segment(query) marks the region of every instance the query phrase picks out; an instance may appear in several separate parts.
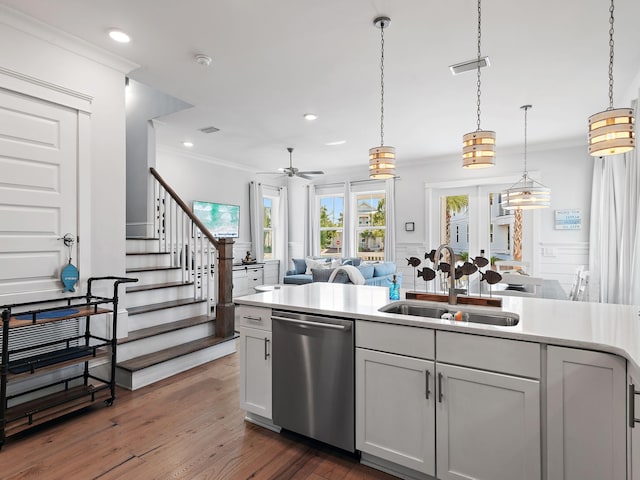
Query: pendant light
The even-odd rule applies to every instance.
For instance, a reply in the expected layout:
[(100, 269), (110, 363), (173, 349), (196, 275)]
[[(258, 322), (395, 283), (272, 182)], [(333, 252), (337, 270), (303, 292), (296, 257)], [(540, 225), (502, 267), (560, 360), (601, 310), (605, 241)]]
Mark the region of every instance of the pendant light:
[(369, 177), (372, 179), (386, 179), (395, 177), (395, 148), (391, 146), (384, 146), (384, 29), (388, 27), (390, 23), (390, 18), (382, 16), (374, 19), (374, 26), (380, 29), (381, 35), (381, 56), (380, 69), (381, 99), (380, 136), (380, 146), (369, 149)]
[(613, 38), (614, 30), (614, 1), (611, 0), (610, 15), (609, 44), (610, 48), (609, 63), (609, 106), (607, 110), (592, 115), (588, 120), (589, 131), (588, 136), (588, 147), (590, 156), (599, 156), (620, 154), (630, 151), (635, 147), (634, 132), (634, 110), (630, 108), (613, 109), (613, 76), (614, 42)]
[(519, 108), (524, 109), (524, 169), (522, 178), (515, 184), (502, 193), (501, 197), (502, 203), (502, 208), (506, 210), (528, 210), (533, 209), (546, 208), (550, 206), (550, 189), (528, 177), (527, 166), (527, 112), (533, 106), (529, 105), (525, 105)]
[(481, 130), (480, 121), (481, 111), (480, 107), (481, 89), (481, 4), (481, 0), (477, 1), (478, 17), (477, 50), (477, 130), (473, 132), (468, 133), (463, 136), (463, 168), (483, 168), (490, 167), (495, 165), (495, 151), (496, 135), (494, 131), (487, 131)]

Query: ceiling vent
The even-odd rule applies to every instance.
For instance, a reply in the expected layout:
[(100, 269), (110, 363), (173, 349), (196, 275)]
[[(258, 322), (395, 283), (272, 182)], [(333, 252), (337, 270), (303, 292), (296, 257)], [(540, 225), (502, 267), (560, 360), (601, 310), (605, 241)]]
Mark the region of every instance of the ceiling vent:
[(213, 126), (208, 126), (210, 127), (205, 127), (200, 129), (201, 132), (208, 134), (214, 133), (219, 131), (220, 129), (217, 128)]
[(487, 56), (481, 57), (479, 62), (477, 58), (449, 66), (449, 68), (454, 76), (468, 71), (473, 71), (477, 70), (479, 64), (480, 68), (482, 68), (490, 66), (489, 58)]

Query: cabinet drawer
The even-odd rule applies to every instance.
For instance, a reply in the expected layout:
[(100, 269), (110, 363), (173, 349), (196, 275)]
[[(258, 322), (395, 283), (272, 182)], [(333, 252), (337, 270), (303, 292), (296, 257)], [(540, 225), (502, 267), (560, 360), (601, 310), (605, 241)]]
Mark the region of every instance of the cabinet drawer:
[(356, 321), (356, 346), (358, 347), (426, 359), (434, 359), (434, 331), (430, 329), (365, 321), (359, 321)]
[(271, 331), (271, 309), (268, 308), (240, 305), (236, 307), (235, 312), (236, 328), (241, 326), (254, 328)]
[(447, 363), (538, 379), (540, 378), (540, 345), (535, 343), (442, 331), (437, 331), (436, 338), (437, 358), (438, 362)]

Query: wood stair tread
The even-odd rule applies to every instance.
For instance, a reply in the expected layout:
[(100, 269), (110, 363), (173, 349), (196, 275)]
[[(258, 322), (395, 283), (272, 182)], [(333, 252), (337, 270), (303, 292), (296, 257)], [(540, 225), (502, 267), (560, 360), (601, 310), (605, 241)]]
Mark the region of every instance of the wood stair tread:
[(126, 237), (126, 240), (144, 240), (151, 241), (156, 240), (154, 241), (159, 241), (159, 238), (155, 237)]
[(171, 301), (128, 308), (128, 314), (129, 316), (155, 311), (171, 308), (194, 304), (203, 303), (207, 301), (205, 299), (199, 300), (194, 300), (192, 297), (187, 299), (175, 300)]
[(182, 267), (176, 266), (175, 267), (169, 266), (170, 267), (164, 266), (166, 267), (146, 267), (130, 268), (126, 269), (126, 273), (148, 272), (153, 271), (179, 270)]
[(161, 283), (145, 285), (127, 288), (126, 291), (128, 293), (161, 289), (175, 287), (185, 286), (189, 285), (192, 286), (194, 282), (169, 282), (165, 283)]
[(137, 340), (175, 331), (193, 326), (215, 321), (215, 318), (205, 315), (198, 316), (187, 318), (172, 322), (165, 323), (155, 326), (132, 331), (130, 331), (128, 337), (118, 341), (119, 345)]
[(155, 365), (213, 346), (229, 341), (235, 340), (236, 335), (225, 338), (211, 336), (172, 347), (158, 352), (152, 353), (119, 363), (117, 366), (122, 369), (131, 372), (136, 372)]

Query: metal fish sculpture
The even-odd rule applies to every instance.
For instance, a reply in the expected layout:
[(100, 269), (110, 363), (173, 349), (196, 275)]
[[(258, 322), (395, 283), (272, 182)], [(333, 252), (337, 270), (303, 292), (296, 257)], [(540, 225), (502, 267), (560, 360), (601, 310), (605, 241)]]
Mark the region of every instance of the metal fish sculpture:
[(426, 282), (430, 281), (434, 279), (436, 275), (436, 272), (432, 269), (428, 267), (425, 267), (419, 270), (418, 270), (417, 274), (418, 278), (423, 278), (425, 282)]
[(412, 256), (412, 257), (406, 259), (408, 263), (408, 265), (414, 267), (414, 268), (417, 267), (421, 264), (421, 259)]
[(498, 273), (493, 270), (489, 270), (485, 272), (481, 272), (481, 281), (485, 281), (490, 285), (496, 284), (500, 282), (502, 280), (502, 276)]
[(435, 263), (435, 256), (436, 250), (434, 249), (427, 253), (425, 253), (425, 259), (429, 259), (432, 263)]
[(458, 280), (462, 278), (464, 274), (463, 271), (462, 267), (456, 267), (455, 270), (455, 280)]
[(480, 256), (473, 258), (473, 264), (480, 268), (487, 266), (489, 264), (489, 260), (487, 258)]
[(450, 273), (451, 269), (451, 268), (450, 264), (445, 262), (441, 262), (437, 267), (438, 270), (444, 273)]
[(472, 263), (468, 262), (464, 262), (461, 268), (463, 274), (468, 276), (474, 274), (477, 270), (478, 272), (478, 267)]

